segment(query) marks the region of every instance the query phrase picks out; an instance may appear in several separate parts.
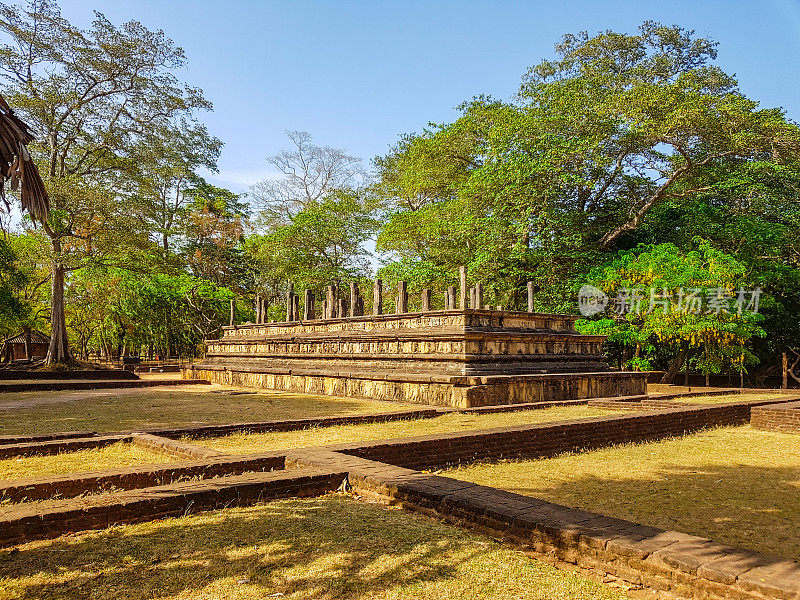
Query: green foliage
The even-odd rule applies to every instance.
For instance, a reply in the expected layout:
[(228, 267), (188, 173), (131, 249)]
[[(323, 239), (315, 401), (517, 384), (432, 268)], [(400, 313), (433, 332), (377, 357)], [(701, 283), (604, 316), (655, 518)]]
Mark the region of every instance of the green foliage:
[[(752, 362), (754, 358), (745, 345), (752, 338), (767, 335), (759, 324), (764, 318), (748, 306), (753, 296), (748, 293), (739, 298), (738, 290), (752, 291), (754, 284), (745, 265), (733, 256), (713, 248), (707, 240), (697, 239), (694, 250), (683, 252), (671, 243), (643, 246), (631, 251), (622, 252), (611, 264), (590, 274), (589, 280), (618, 303), (610, 305), (603, 317), (592, 321), (580, 321), (578, 327), (581, 332), (609, 335), (609, 343), (635, 349), (635, 355), (626, 361), (630, 367), (648, 367), (657, 348), (685, 348), (698, 355), (698, 365), (704, 373), (719, 373), (724, 369), (737, 370), (744, 361)], [(727, 309), (718, 310), (705, 301), (722, 293), (731, 294)], [(631, 290), (641, 290), (642, 298), (637, 301)], [(694, 294), (698, 300), (693, 302), (690, 294)]]
[(14, 333), (19, 324), (29, 316), (31, 307), (20, 299), (18, 292), (27, 282), (27, 276), (20, 268), (15, 252), (4, 237), (0, 237), (0, 336), (5, 336)]
[(195, 356), (200, 352), (202, 341), (218, 333), (220, 325), (228, 323), (229, 300), (235, 297), (230, 290), (217, 286), (208, 280), (196, 278), (184, 273), (173, 275), (158, 273), (142, 275), (126, 270), (112, 268), (106, 269), (85, 270), (73, 282), (69, 289), (73, 308), (68, 313), (70, 329), (74, 335), (74, 341), (85, 358), (91, 348), (100, 348), (108, 356), (124, 351), (140, 350), (146, 354), (157, 354), (163, 356)]
[(359, 280), (370, 272), (369, 253), (363, 244), (373, 236), (378, 226), (378, 207), (370, 198), (349, 189), (332, 190), (323, 200), (310, 202), (286, 223), (278, 222), (265, 234), (250, 236), (246, 243), (246, 251), (255, 263), (258, 290), (273, 303), (278, 302), (274, 318), (283, 318), (281, 299), (289, 281), (301, 289), (310, 289), (320, 295), (325, 287), (334, 282)]

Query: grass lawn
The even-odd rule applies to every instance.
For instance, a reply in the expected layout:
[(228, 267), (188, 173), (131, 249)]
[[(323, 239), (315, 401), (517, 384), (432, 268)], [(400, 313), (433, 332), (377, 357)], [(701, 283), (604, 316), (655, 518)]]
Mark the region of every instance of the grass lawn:
[(583, 453), (562, 455), (551, 459), (477, 464), (447, 471), (449, 476), (649, 525), (707, 537), (716, 541), (800, 560), (800, 435), (760, 431), (747, 426), (718, 428), (658, 442), (619, 446)]
[(18, 479), (27, 478), (132, 466), (141, 464), (171, 462), (177, 459), (166, 454), (152, 452), (125, 442), (119, 442), (102, 448), (81, 450), (54, 455), (23, 457), (0, 460), (0, 480)]
[(0, 597), (10, 600), (28, 598), (107, 600), (156, 598), (189, 600), (286, 598), (319, 600), (345, 598), (393, 599), (406, 598), (505, 600), (527, 598), (542, 600), (621, 599), (622, 593), (572, 573), (557, 570), (480, 535), (445, 525), (422, 517), (361, 502), (338, 494), (315, 499), (281, 501), (243, 509), (232, 509), (93, 532), (26, 544), (11, 552), (0, 550)]
[(585, 406), (573, 406), (480, 415), (460, 413), (452, 413), (432, 418), (359, 425), (348, 425), (307, 429), (298, 431), (251, 434), (244, 433), (214, 438), (203, 438), (189, 441), (196, 444), (231, 453), (247, 453), (340, 443), (461, 431), (592, 417), (616, 413), (610, 410), (590, 408)]
[(413, 405), (356, 399), (268, 392), (225, 387), (216, 385), (194, 385), (175, 387), (83, 391), (0, 393), (0, 435), (27, 434), (85, 430), (105, 432), (208, 423), (222, 423), (336, 415), (355, 413), (389, 412), (420, 405)]

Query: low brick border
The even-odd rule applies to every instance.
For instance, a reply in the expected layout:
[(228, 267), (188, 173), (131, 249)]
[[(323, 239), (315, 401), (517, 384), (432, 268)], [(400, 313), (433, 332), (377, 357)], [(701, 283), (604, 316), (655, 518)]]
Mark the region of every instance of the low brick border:
[(348, 482), (360, 492), (381, 497), (404, 508), (501, 535), (532, 548), (536, 553), (614, 576), (628, 582), (692, 598), (718, 600), (736, 598), (740, 600), (795, 599), (800, 597), (800, 563), (721, 544), (705, 538), (647, 526), (480, 485), (425, 473), (321, 449), (310, 449), (287, 453), (287, 466), (339, 469), (348, 471)]
[(187, 458), (202, 459), (219, 457), (225, 455), (216, 450), (158, 436), (147, 433), (136, 432), (131, 435), (131, 440), (134, 445), (153, 451), (165, 453), (180, 458)]
[(800, 433), (800, 398), (796, 398), (794, 402), (777, 403), (769, 404), (757, 407), (752, 410), (751, 419), (751, 425), (757, 429), (793, 433)]
[[(318, 494), (334, 489), (343, 476), (361, 492), (378, 495), (394, 503), (460, 524), (500, 533), (532, 547), (537, 552), (655, 589), (700, 599), (737, 598), (741, 600), (800, 599), (800, 565), (796, 562), (723, 545), (704, 538), (650, 527), (462, 481), (413, 470), (498, 458), (527, 458), (549, 456), (571, 450), (587, 450), (625, 442), (643, 442), (692, 432), (711, 426), (747, 423), (754, 402), (740, 401), (726, 404), (684, 405), (679, 408), (558, 422), (294, 450), (267, 459), (282, 461), (288, 472), (238, 475), (138, 489), (75, 500), (65, 500), (42, 511), (24, 503), (7, 511), (0, 522), (0, 545), (59, 535), (63, 532), (184, 514), (190, 508), (202, 510), (281, 497)], [(219, 468), (221, 462), (240, 464), (253, 456), (217, 458), (193, 465), (196, 470)], [(140, 470), (125, 477), (119, 472), (116, 480), (132, 483), (154, 477)], [(306, 476), (307, 485), (295, 480)], [(91, 480), (84, 474), (82, 486)], [(758, 402), (775, 405), (774, 400)], [(95, 476), (94, 485), (103, 480)]]
[(298, 470), (247, 474), (124, 491), (110, 495), (101, 495), (78, 499), (64, 500), (43, 510), (35, 506), (21, 505), (0, 513), (0, 546), (7, 546), (37, 539), (51, 538), (70, 532), (93, 529), (101, 529), (116, 524), (134, 523), (168, 517), (182, 516), (190, 512), (249, 505), (280, 498), (317, 496), (338, 489), (347, 473), (311, 468)]
[(123, 441), (130, 442), (132, 438), (131, 434), (110, 434), (108, 435), (96, 435), (80, 438), (65, 438), (0, 445), (0, 460), (5, 459), (37, 455), (50, 455), (87, 449), (99, 448)]
[[(690, 406), (706, 406), (711, 404), (701, 402), (691, 403), (674, 401), (657, 395), (636, 402), (622, 401), (613, 398), (603, 399), (593, 399), (588, 402), (588, 406), (598, 408), (627, 411), (635, 411), (669, 409), (678, 409)], [(745, 402), (754, 407), (766, 404), (789, 402), (800, 398), (796, 394), (792, 395), (787, 394), (784, 398), (774, 398), (766, 400), (735, 400), (731, 402), (738, 403)], [(692, 394), (686, 395), (679, 395), (669, 396), (673, 398), (686, 398), (708, 396), (709, 394)], [(771, 390), (771, 392), (781, 395), (779, 391)], [(714, 396), (726, 395), (728, 394), (710, 394)]]
[(64, 371), (37, 371), (14, 369), (0, 369), (0, 381), (5, 380), (21, 381), (38, 380), (62, 380), (67, 379), (72, 380), (81, 379), (90, 380), (127, 379), (138, 380), (139, 376), (133, 373), (133, 372), (121, 369), (106, 369), (86, 370)]
[(145, 465), (80, 473), (14, 480), (0, 481), (0, 500), (15, 502), (42, 500), (53, 498), (71, 498), (87, 494), (94, 494), (108, 491), (112, 489), (125, 490), (165, 485), (188, 479), (202, 479), (242, 474), (246, 472), (264, 472), (285, 469), (285, 452), (266, 452), (264, 453), (234, 456), (225, 456), (212, 459)]
[(160, 428), (151, 428), (143, 431), (147, 433), (167, 438), (177, 439), (183, 437), (214, 437), (239, 432), (260, 433), (301, 430), (312, 428), (342, 425), (364, 424), (402, 420), (407, 420), (438, 417), (447, 412), (434, 408), (429, 409), (414, 409), (381, 413), (373, 413), (327, 417), (320, 417), (232, 423), (216, 425), (202, 425), (182, 427)]
[[(590, 399), (576, 399), (574, 400), (546, 401), (530, 403), (526, 403), (503, 405), (495, 405), (479, 407), (453, 409), (454, 411), (467, 414), (491, 414), (543, 409), (562, 406), (578, 406), (587, 405)], [(646, 398), (648, 396), (632, 396), (630, 401), (633, 402)]]
[(99, 434), (95, 431), (85, 430), (87, 431), (74, 431), (45, 434), (15, 435), (10, 435), (0, 436), (0, 445), (5, 445), (26, 443), (35, 442), (42, 442), (75, 438), (95, 437)]
[(571, 451), (590, 450), (617, 444), (655, 440), (667, 437), (678, 436), (713, 426), (740, 425), (749, 422), (752, 402), (736, 402), (716, 405), (691, 405), (680, 408), (636, 413), (618, 414), (591, 418), (430, 435), (325, 446), (331, 450), (412, 469), (432, 469), (479, 461), (513, 458), (543, 458)]

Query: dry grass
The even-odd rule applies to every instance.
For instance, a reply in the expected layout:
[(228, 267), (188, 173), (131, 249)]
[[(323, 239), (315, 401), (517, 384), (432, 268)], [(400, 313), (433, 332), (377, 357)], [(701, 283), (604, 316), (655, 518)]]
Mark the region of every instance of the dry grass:
[(796, 559), (800, 556), (800, 435), (759, 431), (747, 426), (714, 429), (683, 437), (651, 443), (628, 445), (534, 461), (515, 461), (467, 466), (447, 472), (449, 476), (649, 525), (707, 537), (719, 542)]
[(253, 421), (375, 412), (389, 412), (412, 406), (398, 403), (247, 390), (214, 385), (208, 386), (192, 386), (86, 391), (0, 393), (0, 435), (26, 434), (86, 430), (105, 432), (197, 424)]
[(622, 593), (568, 572), (560, 571), (482, 536), (410, 514), (352, 500), (344, 496), (333, 495), (311, 500), (291, 500), (123, 527), (23, 545), (14, 551), (0, 554), (0, 597), (10, 600), (33, 598), (105, 600), (116, 599), (244, 600), (276, 597), (290, 599), (454, 599), (509, 600), (513, 598), (535, 598), (539, 600), (567, 600), (622, 599)]
[(247, 453), (358, 441), (363, 441), (462, 431), (592, 417), (615, 413), (608, 410), (591, 408), (584, 406), (575, 406), (482, 415), (454, 413), (432, 418), (359, 425), (348, 425), (309, 429), (297, 431), (256, 434), (241, 433), (222, 437), (191, 440), (196, 444), (231, 453)]
[(81, 450), (54, 455), (32, 456), (0, 460), (0, 480), (29, 478), (131, 466), (142, 464), (167, 462), (177, 460), (166, 454), (152, 452), (125, 442), (120, 442), (102, 448)]

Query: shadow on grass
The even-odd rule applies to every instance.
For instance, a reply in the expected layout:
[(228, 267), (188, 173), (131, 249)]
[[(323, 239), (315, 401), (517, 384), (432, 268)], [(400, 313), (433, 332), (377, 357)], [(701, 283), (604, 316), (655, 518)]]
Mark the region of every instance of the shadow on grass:
[(702, 465), (702, 456), (697, 458), (698, 466), (666, 465), (637, 474), (635, 470), (616, 477), (587, 474), (577, 469), (567, 476), (562, 470), (569, 467), (568, 457), (554, 460), (566, 461), (548, 473), (547, 461), (510, 462), (473, 466), (449, 474), (457, 478), (495, 487), (560, 504), (665, 529), (706, 537), (718, 542), (769, 554), (776, 554), (792, 560), (800, 560), (800, 468), (744, 465), (723, 466)]
[(331, 496), (310, 501), (288, 501), (120, 528), (23, 546), (19, 551), (0, 554), (0, 596), (26, 598), (114, 598), (188, 597), (216, 597), (215, 588), (234, 588), (244, 598), (261, 598), (273, 594), (294, 594), (303, 598), (345, 598), (419, 585), (453, 577), (461, 564), (488, 551), (457, 530), (445, 537), (440, 526), (342, 498)]

